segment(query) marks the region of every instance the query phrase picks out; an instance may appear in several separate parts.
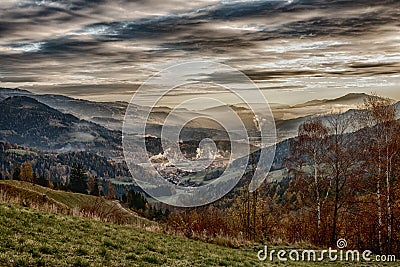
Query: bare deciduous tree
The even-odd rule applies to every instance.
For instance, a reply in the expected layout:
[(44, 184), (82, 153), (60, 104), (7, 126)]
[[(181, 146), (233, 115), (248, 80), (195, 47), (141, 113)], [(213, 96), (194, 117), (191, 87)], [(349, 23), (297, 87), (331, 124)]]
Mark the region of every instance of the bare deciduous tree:
[(374, 95), (367, 97), (364, 103), (364, 110), (360, 119), (360, 123), (369, 130), (369, 136), (370, 140), (364, 143), (367, 147), (363, 150), (368, 152), (368, 156), (364, 159), (367, 163), (369, 174), (374, 176), (376, 184), (377, 209), (378, 225), (378, 236), (379, 250), (382, 251), (383, 247), (383, 242), (382, 231), (383, 233), (384, 200), (386, 203), (386, 236), (387, 250), (391, 252), (392, 242), (392, 198), (391, 200), (392, 191), (391, 186), (394, 169), (393, 162), (394, 157), (399, 153), (398, 141), (399, 135), (399, 123), (396, 117), (396, 110), (392, 100)]
[(328, 143), (326, 157), (326, 161), (329, 171), (329, 176), (333, 183), (333, 205), (332, 228), (330, 240), (332, 245), (336, 242), (337, 236), (337, 226), (339, 211), (343, 204), (346, 198), (344, 192), (347, 190), (346, 185), (351, 174), (354, 161), (353, 154), (351, 150), (351, 138), (345, 134), (350, 130), (350, 120), (343, 114), (331, 114), (326, 121), (330, 136), (327, 143)]
[[(326, 156), (328, 129), (324, 125), (320, 119), (313, 119), (305, 122), (299, 127), (298, 138), (293, 143), (291, 147), (291, 151), (295, 150), (293, 155), (295, 155), (294, 159), (297, 163), (296, 174), (296, 179), (303, 179), (304, 183), (310, 185), (314, 194), (309, 195), (310, 199), (310, 204), (315, 203), (317, 238), (317, 242), (321, 242), (321, 234), (322, 208), (328, 197), (330, 192), (330, 182), (327, 183), (327, 177), (326, 177), (323, 164), (326, 162)], [(304, 188), (303, 189), (308, 190), (308, 188)]]

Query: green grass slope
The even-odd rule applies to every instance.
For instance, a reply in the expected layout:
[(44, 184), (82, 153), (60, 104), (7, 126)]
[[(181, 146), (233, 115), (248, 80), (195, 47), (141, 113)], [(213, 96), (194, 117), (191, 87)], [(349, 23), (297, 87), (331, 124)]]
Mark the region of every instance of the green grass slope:
[(249, 251), (235, 250), (195, 241), (180, 237), (170, 236), (152, 232), (148, 232), (127, 226), (121, 226), (65, 215), (38, 211), (24, 207), (20, 207), (8, 204), (0, 204), (0, 266), (149, 266), (153, 265), (186, 266), (202, 265), (215, 266), (219, 265), (226, 266), (251, 266), (258, 263), (255, 253)]
[(53, 190), (49, 188), (44, 187), (34, 184), (26, 182), (20, 181), (4, 180), (6, 181), (0, 181), (0, 185), (3, 184), (11, 186), (18, 190), (22, 193), (24, 191), (27, 193), (31, 192), (32, 193), (36, 193), (41, 196), (44, 194), (49, 198), (59, 203), (63, 204), (72, 209), (78, 207), (87, 202), (93, 201), (97, 198), (94, 196), (88, 195), (69, 192)]
[(155, 227), (157, 223), (139, 216), (131, 211), (125, 209), (117, 202), (99, 197), (88, 195), (62, 191), (54, 190), (34, 184), (28, 182), (4, 180), (0, 182), (0, 203), (10, 203), (30, 207), (41, 210), (52, 211), (59, 213), (79, 215), (79, 216), (96, 218), (100, 220), (104, 220), (126, 224), (131, 224), (142, 227)]
[[(330, 263), (288, 262), (284, 263), (259, 262), (257, 258), (257, 251), (262, 247), (235, 249), (196, 241), (181, 237), (143, 230), (143, 226), (147, 229), (157, 229), (151, 227), (156, 224), (140, 217), (141, 223), (133, 223), (139, 227), (118, 225), (89, 218), (84, 218), (77, 216), (72, 216), (70, 210), (78, 208), (87, 203), (101, 198), (85, 195), (53, 190), (29, 183), (17, 181), (0, 181), (0, 227), (0, 266), (170, 266), (307, 266), (342, 266), (343, 263)], [(348, 264), (348, 266), (398, 266), (396, 262), (392, 265), (364, 264)], [(104, 200), (111, 205), (112, 201)], [(46, 194), (45, 201), (42, 194)]]
[[(122, 226), (66, 215), (35, 210), (30, 208), (17, 206), (9, 204), (0, 204), (0, 266), (161, 266), (256, 266), (264, 264), (263, 266), (320, 266), (324, 265), (335, 266), (343, 266), (339, 264), (325, 263), (317, 263), (313, 264), (306, 262), (298, 263), (262, 263), (257, 260), (257, 249), (233, 249), (174, 236), (151, 232), (127, 226)], [(379, 265), (363, 265), (358, 266), (379, 266)]]

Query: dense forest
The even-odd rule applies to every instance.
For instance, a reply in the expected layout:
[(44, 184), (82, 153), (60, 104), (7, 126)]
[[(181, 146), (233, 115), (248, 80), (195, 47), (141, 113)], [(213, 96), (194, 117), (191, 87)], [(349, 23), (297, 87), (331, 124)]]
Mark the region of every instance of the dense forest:
[(26, 162), (29, 162), (32, 166), (33, 172), (38, 176), (42, 176), (56, 183), (66, 183), (66, 180), (69, 175), (72, 165), (77, 164), (82, 164), (83, 166), (91, 175), (105, 178), (126, 177), (130, 176), (129, 171), (124, 163), (119, 163), (91, 152), (79, 151), (59, 154), (53, 153), (45, 153), (37, 150), (29, 149), (16, 145), (0, 142), (0, 178), (5, 179), (11, 179), (14, 169)]

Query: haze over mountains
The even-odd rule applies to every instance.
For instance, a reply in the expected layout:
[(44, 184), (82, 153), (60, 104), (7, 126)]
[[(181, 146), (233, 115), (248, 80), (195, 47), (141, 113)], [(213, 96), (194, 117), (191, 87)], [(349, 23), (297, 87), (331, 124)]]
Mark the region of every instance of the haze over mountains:
[[(95, 123), (113, 131), (120, 131), (122, 128), (123, 120), (128, 103), (120, 101), (114, 102), (95, 102), (53, 94), (35, 94), (25, 90), (0, 88), (0, 101), (12, 96), (27, 96), (61, 112), (71, 114), (80, 119)], [(270, 105), (277, 127), (277, 139), (279, 141), (296, 136), (298, 126), (307, 119), (313, 116), (329, 115), (331, 113), (341, 113), (353, 109), (357, 109), (363, 102), (367, 95), (363, 93), (351, 93), (339, 98), (331, 99), (314, 100), (292, 106), (275, 103)], [(184, 140), (203, 138), (209, 135), (210, 132), (221, 139), (228, 138), (221, 125), (212, 120), (199, 118), (188, 123), (183, 130), (181, 134)], [(148, 119), (148, 133), (160, 137), (161, 129), (165, 119), (172, 110), (168, 107), (155, 107)], [(209, 116), (213, 114), (218, 114), (222, 117), (224, 116), (220, 107), (214, 107), (201, 110), (196, 110), (190, 111), (186, 109), (178, 110), (172, 120), (178, 126), (188, 118), (198, 116)], [(257, 129), (252, 111), (244, 104), (238, 104), (229, 106), (240, 116), (251, 136), (257, 136)], [(148, 111), (146, 107), (135, 106), (136, 111), (134, 115), (143, 120)], [(265, 112), (265, 105), (251, 103), (251, 105), (256, 111), (261, 113)], [(227, 120), (233, 128), (238, 122), (234, 120)]]
[(121, 157), (121, 136), (119, 132), (109, 130), (97, 124), (88, 121), (82, 120), (70, 114), (63, 113), (27, 96), (12, 96), (1, 101), (0, 110), (0, 140), (29, 147), (34, 147), (41, 150), (50, 151), (65, 152), (81, 150), (88, 150), (109, 157)]
[[(112, 159), (124, 163), (123, 157), (121, 125), (128, 102), (93, 102), (85, 100), (81, 100), (59, 95), (39, 95), (23, 90), (2, 88), (0, 94), (0, 142), (9, 143), (59, 154), (81, 151), (94, 152), (105, 160)], [(359, 111), (351, 108), (359, 107), (367, 95), (363, 94), (350, 94), (336, 99), (315, 100), (300, 105), (290, 106), (275, 104), (271, 105), (276, 122), (278, 138), (274, 162), (271, 169), (274, 179), (282, 178), (283, 161), (289, 154), (289, 138), (296, 136), (299, 125), (311, 117), (317, 116), (326, 121), (332, 116), (334, 111), (344, 111), (344, 117), (350, 119)], [(224, 167), (225, 157), (229, 157), (228, 135), (221, 126), (211, 121), (204, 120), (194, 121), (182, 129), (180, 146), (184, 155), (189, 158), (196, 158), (199, 141), (205, 138), (210, 138), (216, 141), (219, 155), (223, 157), (219, 164)], [(146, 131), (149, 135), (146, 139), (147, 151), (150, 157), (154, 157), (160, 166), (164, 166), (165, 155), (159, 139), (164, 120), (172, 110), (167, 107), (156, 107), (150, 117), (150, 123)], [(246, 126), (249, 134), (257, 134), (257, 128), (254, 122), (254, 116), (249, 109), (239, 105), (230, 106), (235, 110)], [(188, 116), (197, 115), (211, 115), (217, 113), (224, 116), (222, 107), (216, 107), (192, 111), (181, 109), (174, 118), (177, 125)], [(191, 176), (177, 172), (173, 177), (172, 182), (182, 183), (182, 178), (186, 186), (196, 186), (205, 182), (195, 173)], [(147, 107), (135, 106), (135, 115), (139, 119), (145, 119)], [(250, 151), (255, 159), (259, 154), (259, 148), (251, 145)], [(400, 112), (400, 101), (395, 106)], [(140, 167), (136, 171), (142, 175)], [(189, 177), (196, 177), (195, 181)], [(121, 179), (130, 179), (129, 176)], [(256, 107), (261, 110), (262, 106)], [(179, 127), (173, 125), (169, 127)], [(233, 119), (230, 123), (234, 124)], [(133, 146), (137, 145), (134, 141)]]

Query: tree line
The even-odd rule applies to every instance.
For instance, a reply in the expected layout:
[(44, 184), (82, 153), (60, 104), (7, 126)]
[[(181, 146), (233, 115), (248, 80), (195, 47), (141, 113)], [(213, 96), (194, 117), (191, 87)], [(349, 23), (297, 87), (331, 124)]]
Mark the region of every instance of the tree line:
[(122, 194), (117, 194), (117, 189), (115, 184), (109, 179), (100, 178), (93, 175), (84, 168), (82, 164), (77, 163), (71, 166), (70, 173), (64, 184), (56, 184), (51, 180), (42, 176), (38, 176), (33, 170), (31, 161), (27, 161), (14, 169), (12, 176), (12, 180), (23, 181), (58, 190), (62, 190), (82, 194), (89, 194), (94, 196), (103, 197), (110, 200), (120, 200), (124, 206), (136, 212), (140, 215), (152, 220), (164, 221), (168, 216), (170, 210), (163, 208), (158, 208), (157, 205), (150, 205), (144, 193), (139, 191), (134, 188), (125, 187)]

